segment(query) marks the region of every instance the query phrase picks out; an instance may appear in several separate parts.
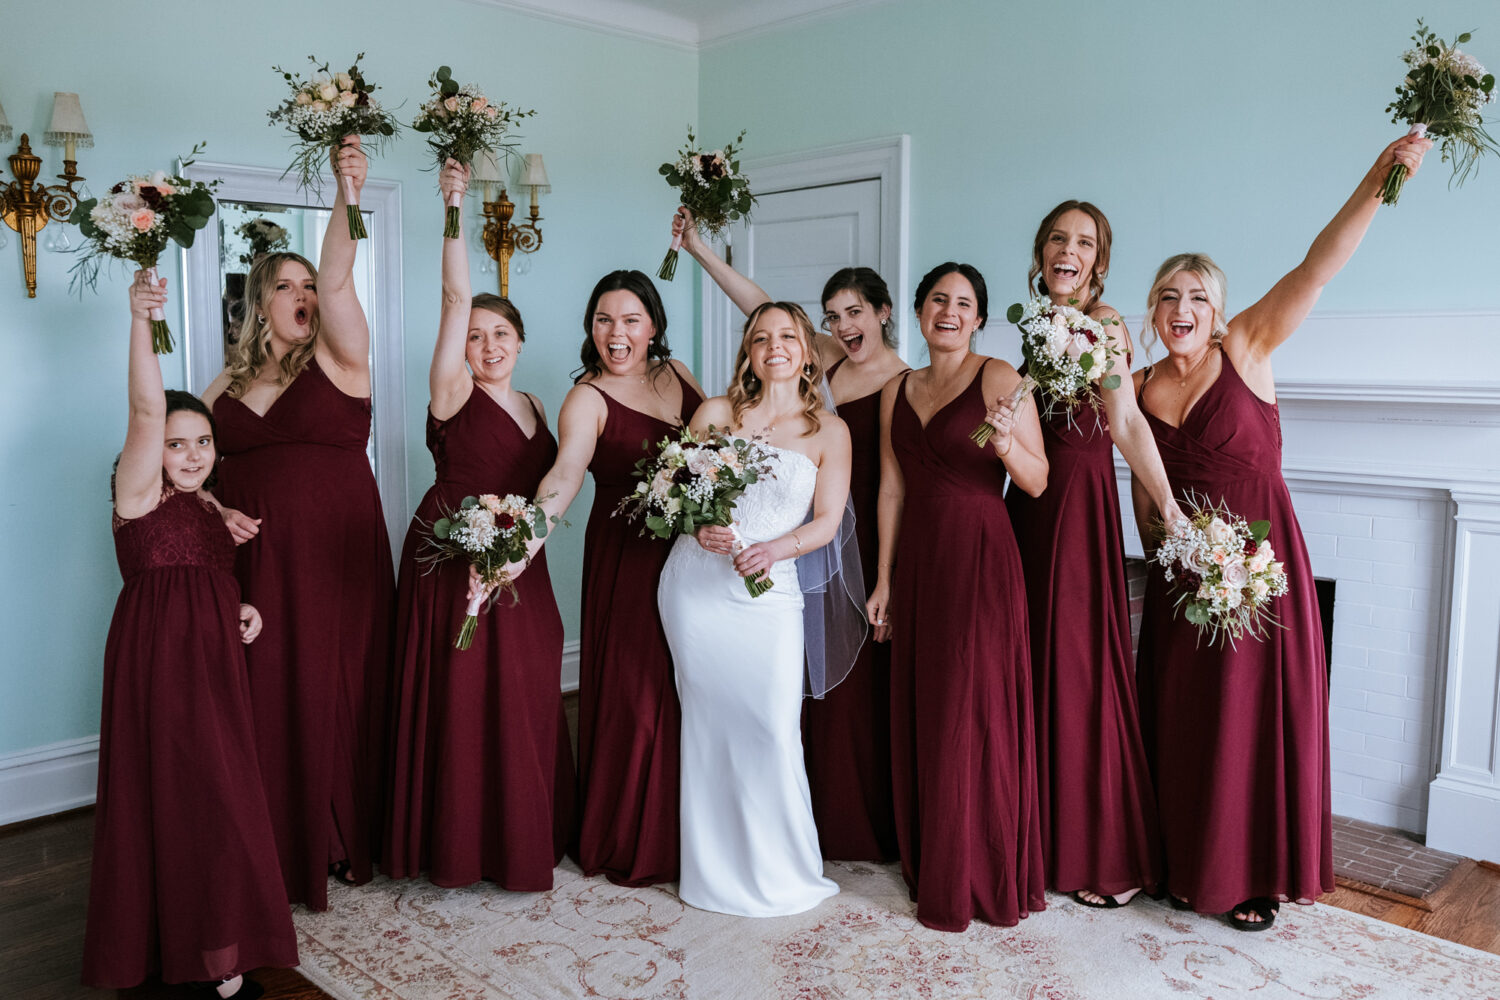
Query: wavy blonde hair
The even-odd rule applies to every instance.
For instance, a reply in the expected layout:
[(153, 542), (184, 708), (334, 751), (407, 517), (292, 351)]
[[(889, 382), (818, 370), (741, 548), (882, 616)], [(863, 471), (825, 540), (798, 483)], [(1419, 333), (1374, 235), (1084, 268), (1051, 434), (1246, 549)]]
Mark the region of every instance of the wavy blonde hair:
[[(269, 345), (271, 330), (264, 318), (275, 289), (277, 277), (283, 264), (293, 262), (301, 264), (316, 283), (318, 269), (306, 258), (291, 251), (260, 255), (252, 265), (246, 282), (244, 299), (246, 306), (237, 341), (226, 366), (230, 381), (224, 391), (231, 398), (241, 398), (258, 376), (273, 360)], [(314, 356), (320, 329), (320, 315), (315, 309), (309, 320), (311, 334), (307, 340), (287, 351), (277, 363), (278, 370), (276, 384), (286, 386), (302, 373)]]
[(1227, 279), (1222, 269), (1205, 253), (1181, 253), (1168, 258), (1159, 268), (1148, 294), (1144, 329), (1141, 334), (1141, 343), (1150, 358), (1152, 344), (1161, 339), (1154, 326), (1153, 315), (1165, 286), (1177, 273), (1188, 272), (1197, 275), (1201, 280), (1214, 313), (1211, 338), (1217, 345), (1227, 333), (1226, 308)]
[(799, 333), (804, 353), (804, 366), (799, 375), (798, 394), (803, 403), (803, 413), (811, 427), (802, 436), (810, 436), (820, 431), (821, 423), (818, 414), (825, 407), (820, 387), (824, 374), (817, 352), (813, 347), (814, 328), (805, 311), (795, 303), (782, 301), (764, 303), (751, 312), (743, 328), (742, 339), (735, 363), (735, 372), (727, 393), (732, 409), (733, 426), (740, 426), (744, 412), (760, 401), (765, 384), (751, 371), (748, 348), (751, 335), (762, 316), (771, 310), (780, 310), (789, 316)]

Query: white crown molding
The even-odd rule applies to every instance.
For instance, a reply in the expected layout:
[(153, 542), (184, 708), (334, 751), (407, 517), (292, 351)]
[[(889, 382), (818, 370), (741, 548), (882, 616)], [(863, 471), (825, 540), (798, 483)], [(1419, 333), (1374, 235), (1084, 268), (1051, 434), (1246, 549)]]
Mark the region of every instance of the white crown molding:
[(703, 49), (747, 40), (789, 27), (800, 27), (846, 14), (858, 9), (888, 3), (892, 0), (763, 0), (757, 3), (742, 3), (729, 12), (699, 19), (699, 44)]

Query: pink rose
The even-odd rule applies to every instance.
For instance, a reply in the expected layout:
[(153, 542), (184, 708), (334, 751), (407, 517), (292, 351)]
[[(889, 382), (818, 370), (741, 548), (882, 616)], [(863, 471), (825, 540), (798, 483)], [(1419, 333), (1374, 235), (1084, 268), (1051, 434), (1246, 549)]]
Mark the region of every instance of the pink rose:
[(450, 96), (443, 101), (443, 106), (450, 112), (457, 112), (459, 109), (459, 102), (457, 96)]
[(353, 107), (357, 101), (358, 95), (353, 92), (346, 91), (340, 93), (338, 97), (338, 103), (345, 107)]
[(152, 228), (156, 220), (156, 213), (148, 208), (141, 208), (131, 212), (130, 221), (133, 227), (139, 231), (144, 232)]
[(1224, 584), (1238, 591), (1243, 589), (1249, 581), (1249, 571), (1242, 561), (1233, 561), (1223, 566), (1222, 577)]
[(487, 98), (483, 96), (479, 96), (474, 98), (471, 104), (472, 109), (481, 111), (488, 107), (489, 103)]
[(130, 212), (147, 207), (145, 200), (139, 194), (133, 193), (125, 193), (118, 196), (115, 200), (116, 207), (122, 211)]
[(323, 112), (329, 109), (327, 103), (321, 100), (314, 100), (310, 106), (313, 111), (318, 112)]
[(1183, 555), (1181, 562), (1184, 567), (1195, 574), (1201, 576), (1205, 575), (1210, 568), (1210, 564), (1203, 557), (1201, 550), (1194, 548), (1189, 550)]
[(488, 119), (495, 120), (498, 118), (498, 108), (492, 106), (484, 108), (484, 112)]

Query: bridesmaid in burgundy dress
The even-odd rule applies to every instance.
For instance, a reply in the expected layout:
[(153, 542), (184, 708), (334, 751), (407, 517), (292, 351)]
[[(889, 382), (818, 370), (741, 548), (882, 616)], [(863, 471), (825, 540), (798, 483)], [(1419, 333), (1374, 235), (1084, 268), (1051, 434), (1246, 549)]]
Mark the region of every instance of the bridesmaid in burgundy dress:
[[(865, 642), (848, 677), (823, 699), (809, 699), (804, 704), (803, 735), (806, 766), (821, 849), (826, 859), (888, 861), (898, 857), (891, 793), (890, 750), (890, 650), (884, 625), (875, 627), (875, 642)], [(850, 489), (855, 515), (855, 529), (867, 593), (874, 589), (878, 557), (877, 502), (880, 473), (880, 388), (907, 368), (896, 349), (891, 297), (885, 282), (871, 268), (842, 268), (827, 280), (822, 293), (823, 329), (830, 334), (817, 340), (837, 414), (848, 425), (853, 450)], [(700, 239), (685, 207), (674, 220), (674, 233), (681, 232), (683, 245), (740, 310), (748, 314), (771, 298), (757, 284), (735, 271)]]
[[(1201, 642), (1196, 628), (1176, 614), (1160, 568), (1153, 565), (1146, 598), (1139, 667), (1146, 741), (1155, 769), (1168, 889), (1177, 905), (1205, 913), (1227, 913), (1231, 925), (1242, 930), (1268, 930), (1284, 900), (1310, 903), (1333, 887), (1327, 685), (1320, 620), (1309, 557), (1280, 468), (1282, 440), (1270, 359), (1272, 352), (1298, 328), (1326, 285), (1351, 257), (1375, 216), (1386, 173), (1399, 161), (1414, 175), (1431, 141), (1404, 137), (1386, 148), (1300, 264), (1259, 300), (1225, 323), (1225, 279), (1219, 268), (1204, 254), (1179, 254), (1162, 264), (1148, 298), (1148, 322), (1169, 353), (1135, 379), (1169, 476), (1180, 497), (1192, 490), (1246, 518), (1271, 521), (1269, 541), (1284, 564), (1290, 588), (1271, 608), (1283, 627), (1222, 647)], [(1148, 524), (1154, 510), (1139, 488), (1134, 495), (1138, 523)]]
[(257, 765), (243, 646), (263, 628), (257, 609), (241, 602), (233, 574), (234, 542), (218, 513), (198, 492), (210, 479), (215, 459), (213, 418), (199, 399), (180, 391), (165, 392), (151, 341), (149, 312), (165, 303), (165, 281), (154, 285), (139, 271), (130, 290), (129, 427), (113, 483), (115, 544), (124, 583), (107, 638), (92, 871), (82, 979), (93, 988), (129, 989), (155, 974), (168, 983), (201, 981), (222, 996), (253, 1000), (263, 989), (242, 974), (259, 966), (295, 967), (297, 951)]
[(635, 488), (633, 470), (645, 441), (655, 442), (686, 424), (704, 397), (687, 367), (671, 358), (666, 339), (667, 318), (652, 281), (640, 271), (619, 271), (604, 276), (593, 289), (583, 320), (582, 374), (559, 410), (559, 456), (537, 490), (549, 515), (562, 516), (581, 488), (586, 470), (594, 476), (595, 497), (585, 534), (580, 655), (579, 722), (580, 827), (577, 858), (585, 874), (603, 874), (618, 885), (641, 886), (676, 880), (679, 862), (679, 710), (670, 655), (656, 605), (657, 581), (671, 546), (653, 537), (642, 537), (637, 526), (612, 514), (619, 500)]
[[(260, 764), (289, 901), (324, 910), (328, 874), (353, 884), (369, 880), (379, 827), (386, 755), (385, 700), (390, 670), (389, 638), (394, 600), (393, 566), (378, 491), (366, 453), (371, 417), (368, 325), (351, 281), (356, 246), (343, 225), (328, 225), (321, 253), (322, 274), (296, 253), (268, 254), (256, 260), (246, 282), (247, 311), (235, 358), (204, 394), (219, 423), (222, 460), (219, 500), (243, 514), (230, 527), (260, 530), (255, 542), (240, 549), (236, 575), (266, 616), (265, 631), (248, 656)], [(361, 188), (368, 167), (355, 138), (338, 152), (337, 169)], [(331, 217), (342, 218), (342, 184)]]
[[(1154, 795), (1139, 727), (1113, 443), (1141, 475), (1154, 501), (1174, 519), (1179, 515), (1148, 425), (1136, 405), (1126, 360), (1115, 368), (1122, 381), (1116, 389), (1097, 388), (1097, 399), (1041, 418), (1049, 471), (1046, 491), (1034, 498), (1012, 483), (1005, 496), (1026, 576), (1042, 841), (1048, 888), (1071, 893), (1083, 905), (1105, 909), (1127, 904), (1142, 887), (1154, 891), (1160, 878)], [(1059, 306), (1071, 304), (1102, 323), (1124, 358), (1131, 356), (1129, 335), (1118, 312), (1100, 300), (1110, 257), (1112, 231), (1103, 213), (1089, 202), (1065, 201), (1046, 215), (1036, 234), (1028, 283)]]
[[(1008, 927), (1045, 904), (1034, 756), (1024, 577), (1002, 490), (1006, 473), (1033, 496), (1046, 489), (1048, 469), (1037, 413), (986, 403), (1006, 398), (1020, 383), (1010, 364), (971, 352), (971, 337), (986, 323), (987, 295), (982, 275), (968, 264), (944, 263), (927, 274), (916, 289), (916, 309), (932, 364), (893, 380), (881, 394), (882, 452), (878, 580), (867, 607), (872, 624), (888, 624), (892, 634), (892, 738), (895, 811), (902, 866), (921, 923), (937, 930), (962, 931), (974, 917)], [(988, 447), (976, 447), (969, 434), (986, 420), (996, 429)]]
[[(462, 236), (443, 240), (443, 304), (431, 371), (427, 440), (436, 464), (436, 480), (419, 505), (403, 547), (398, 595), (391, 787), (382, 871), (397, 879), (426, 872), (436, 886), (463, 886), (484, 878), (512, 891), (546, 891), (568, 842), (576, 780), (560, 688), (563, 629), (543, 552), (515, 585), (519, 604), (503, 593), (480, 618), (469, 650), (453, 648), (469, 590), (468, 568), (456, 560), (429, 567), (417, 561), (434, 521), (457, 508), (464, 497), (490, 494), (532, 497), (558, 451), (539, 400), (511, 384), (526, 335), (519, 313), (508, 300), (487, 293), (472, 298), (466, 245)], [(464, 193), (469, 171), (450, 160), (439, 175), (442, 194)]]

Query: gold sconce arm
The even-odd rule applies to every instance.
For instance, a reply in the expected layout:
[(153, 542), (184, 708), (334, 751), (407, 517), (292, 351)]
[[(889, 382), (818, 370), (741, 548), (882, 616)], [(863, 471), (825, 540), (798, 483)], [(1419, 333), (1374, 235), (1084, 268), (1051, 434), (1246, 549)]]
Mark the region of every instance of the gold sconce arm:
[(500, 291), (502, 297), (508, 298), (510, 257), (517, 252), (532, 253), (540, 248), (544, 237), (538, 224), (541, 220), (538, 206), (534, 201), (530, 208), (529, 219), (523, 223), (511, 222), (516, 207), (502, 187), (497, 201), (485, 201), (482, 210), (485, 222), (482, 232), (483, 245), (486, 251), (498, 264)]
[(41, 158), (32, 153), (28, 135), (23, 133), (18, 151), (7, 158), (16, 179), (0, 187), (0, 206), (5, 224), (20, 235), (22, 245), (23, 267), (28, 297), (36, 298), (36, 235), (51, 219), (66, 220), (81, 199), (74, 186), (85, 179), (76, 173), (76, 160), (65, 160), (65, 172), (58, 176), (65, 184), (48, 186), (35, 184), (42, 162)]

